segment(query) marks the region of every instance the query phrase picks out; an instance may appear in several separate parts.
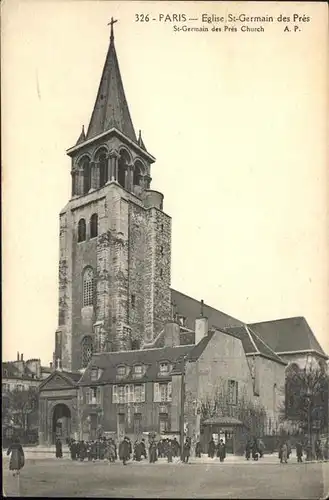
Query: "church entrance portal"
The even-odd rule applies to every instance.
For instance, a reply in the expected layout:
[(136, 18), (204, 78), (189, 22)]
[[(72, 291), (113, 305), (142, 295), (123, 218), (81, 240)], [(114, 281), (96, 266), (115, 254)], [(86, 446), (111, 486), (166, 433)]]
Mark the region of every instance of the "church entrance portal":
[(56, 440), (56, 437), (59, 437), (65, 443), (66, 438), (70, 437), (71, 431), (71, 413), (69, 408), (64, 404), (59, 404), (55, 406), (53, 411), (52, 434), (52, 443), (54, 444)]

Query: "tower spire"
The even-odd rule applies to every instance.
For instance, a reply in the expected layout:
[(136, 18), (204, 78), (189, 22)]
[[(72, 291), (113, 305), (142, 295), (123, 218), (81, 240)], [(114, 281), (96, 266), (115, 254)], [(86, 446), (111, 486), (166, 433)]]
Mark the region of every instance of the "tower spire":
[(124, 90), (114, 43), (114, 37), (113, 26), (117, 21), (112, 17), (108, 24), (111, 28), (110, 35), (110, 42), (95, 103), (86, 136), (86, 140), (90, 139), (111, 129), (116, 128), (128, 138), (137, 143), (137, 140), (130, 114)]

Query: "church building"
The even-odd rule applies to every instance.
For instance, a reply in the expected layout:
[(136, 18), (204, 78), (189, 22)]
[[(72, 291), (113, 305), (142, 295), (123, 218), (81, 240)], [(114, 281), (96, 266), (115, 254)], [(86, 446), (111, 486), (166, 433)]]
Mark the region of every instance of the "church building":
[[(200, 414), (197, 406), (206, 398), (212, 397), (217, 384), (227, 384), (231, 405), (235, 406), (240, 394), (265, 406), (272, 421), (277, 423), (281, 388), (284, 384), (285, 369), (290, 359), (279, 340), (289, 336), (285, 328), (281, 334), (280, 326), (260, 324), (249, 325), (171, 288), (171, 218), (164, 210), (164, 194), (152, 189), (151, 169), (156, 158), (147, 150), (140, 131), (136, 136), (123, 86), (115, 47), (112, 21), (109, 47), (88, 129), (83, 128), (76, 144), (66, 152), (71, 159), (72, 196), (60, 214), (60, 233), (58, 326), (55, 336), (54, 371), (40, 386), (39, 442), (52, 444), (57, 434), (84, 439), (95, 438), (99, 428), (120, 438), (125, 434), (135, 436), (147, 432), (178, 432), (180, 427), (182, 389), (189, 396), (195, 411), (186, 411), (187, 432), (197, 438), (200, 433)], [(315, 351), (324, 359), (328, 359), (303, 319), (301, 323), (304, 334), (291, 338), (289, 349), (295, 352)]]

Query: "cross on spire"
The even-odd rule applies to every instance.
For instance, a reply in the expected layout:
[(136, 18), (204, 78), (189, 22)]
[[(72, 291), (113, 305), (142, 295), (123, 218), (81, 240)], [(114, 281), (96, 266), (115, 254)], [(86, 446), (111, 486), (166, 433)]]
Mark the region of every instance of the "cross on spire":
[(114, 23), (115, 23), (119, 20), (114, 20), (113, 16), (112, 18), (111, 16), (111, 21), (107, 24), (111, 26), (111, 28), (110, 41), (114, 42), (114, 36), (113, 27)]

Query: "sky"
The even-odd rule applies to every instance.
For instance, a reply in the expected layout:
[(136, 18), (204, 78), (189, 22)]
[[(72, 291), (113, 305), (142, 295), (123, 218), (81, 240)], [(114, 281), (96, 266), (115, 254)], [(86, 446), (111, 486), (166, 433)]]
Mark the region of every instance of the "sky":
[[(8, 0), (2, 3), (2, 128), (3, 274), (3, 360), (15, 359), (18, 350), (25, 358), (41, 358), (43, 365), (51, 362), (57, 323), (59, 213), (71, 196), (70, 160), (65, 151), (76, 143), (83, 124), (87, 128), (93, 107), (109, 42), (109, 21), (112, 15), (120, 21), (115, 24), (115, 42), (123, 82), (135, 130), (141, 129), (146, 148), (158, 160), (152, 167), (152, 188), (164, 192), (164, 209), (172, 218), (172, 287), (246, 322), (253, 322), (296, 316), (305, 317), (325, 351), (329, 353), (329, 324), (328, 297), (329, 290), (328, 129), (328, 20), (326, 4), (297, 3), (169, 2), (46, 1)], [(240, 32), (241, 24), (256, 27), (258, 23), (231, 23), (238, 31), (212, 32), (211, 28), (222, 24), (203, 23), (200, 19), (203, 13), (221, 16), (244, 14), (251, 16), (305, 14), (309, 22), (298, 23), (299, 31), (284, 32), (283, 22), (263, 23), (265, 32)], [(159, 15), (178, 13), (200, 20), (184, 22), (159, 21)], [(175, 26), (208, 26), (209, 32), (173, 31)], [(136, 21), (136, 14), (150, 14), (150, 22)]]

